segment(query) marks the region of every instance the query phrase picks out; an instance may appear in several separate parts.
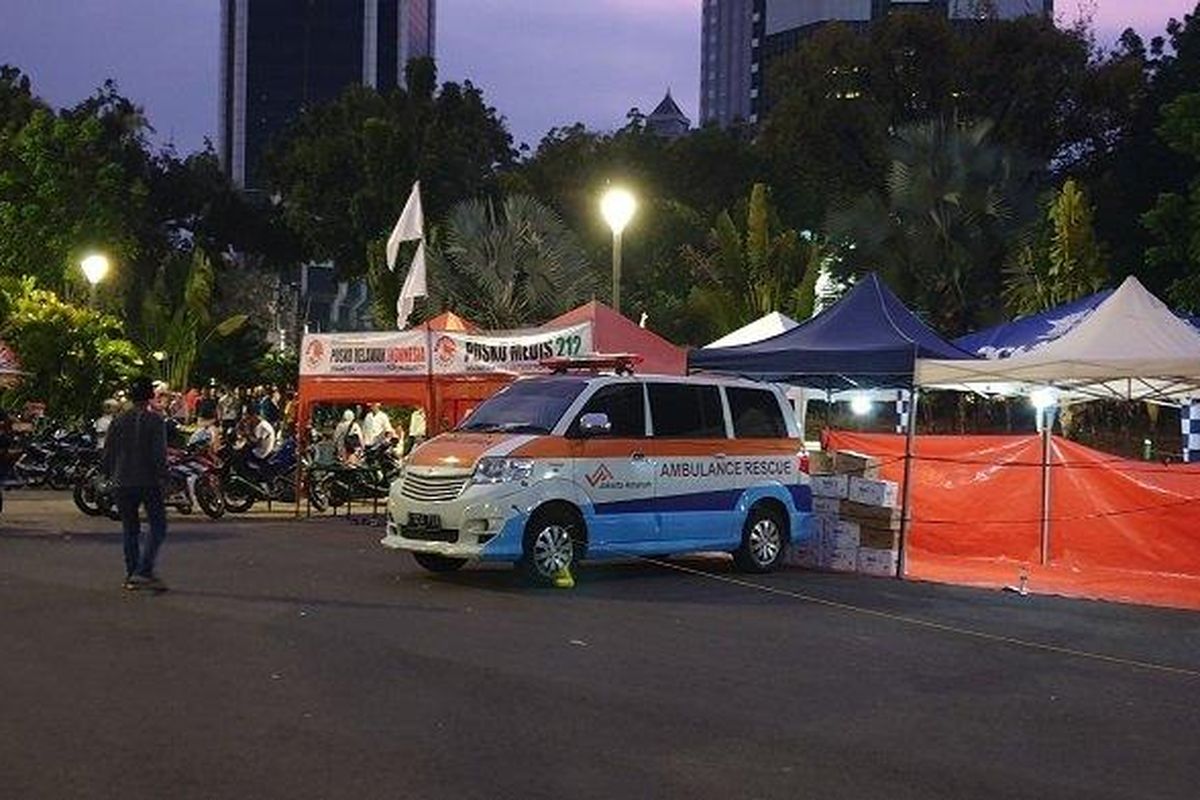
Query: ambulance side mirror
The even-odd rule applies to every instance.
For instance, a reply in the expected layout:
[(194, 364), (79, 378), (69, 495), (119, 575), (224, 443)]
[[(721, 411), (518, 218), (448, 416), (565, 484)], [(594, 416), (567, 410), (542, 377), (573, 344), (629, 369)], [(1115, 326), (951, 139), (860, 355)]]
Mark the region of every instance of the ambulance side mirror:
[(580, 417), (579, 431), (581, 436), (585, 438), (607, 435), (611, 433), (612, 426), (607, 414), (601, 413), (585, 413)]

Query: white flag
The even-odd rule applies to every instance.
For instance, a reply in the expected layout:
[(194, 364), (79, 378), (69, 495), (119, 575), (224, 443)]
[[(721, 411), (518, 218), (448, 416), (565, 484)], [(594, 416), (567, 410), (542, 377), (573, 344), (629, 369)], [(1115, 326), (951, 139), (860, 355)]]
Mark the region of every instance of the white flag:
[(387, 262), (389, 269), (394, 271), (400, 243), (406, 241), (419, 240), (423, 239), (423, 215), (418, 182), (414, 183), (412, 190), (401, 215), (388, 239), (386, 247)]
[(417, 250), (398, 298), (396, 307), (397, 315), (397, 330), (403, 330), (407, 326), (408, 320), (413, 310), (416, 298), (426, 296), (426, 268), (424, 243), (422, 239), (418, 245)]

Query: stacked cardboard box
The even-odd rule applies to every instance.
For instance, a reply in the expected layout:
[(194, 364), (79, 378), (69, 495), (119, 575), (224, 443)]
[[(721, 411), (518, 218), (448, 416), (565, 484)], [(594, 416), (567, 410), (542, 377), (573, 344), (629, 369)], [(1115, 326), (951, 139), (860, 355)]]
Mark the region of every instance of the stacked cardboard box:
[(880, 461), (872, 456), (846, 451), (820, 454), (821, 458), (810, 458), (811, 482), (813, 497), (814, 529), (809, 544), (796, 553), (795, 560), (801, 565), (837, 571), (854, 571), (875, 575), (894, 575), (898, 558), (900, 519), (898, 488), (895, 483), (880, 479)]

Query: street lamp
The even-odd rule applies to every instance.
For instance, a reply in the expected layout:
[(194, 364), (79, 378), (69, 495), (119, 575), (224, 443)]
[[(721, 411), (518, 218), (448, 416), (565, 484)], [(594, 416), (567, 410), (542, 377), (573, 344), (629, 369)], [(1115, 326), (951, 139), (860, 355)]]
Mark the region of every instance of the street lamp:
[(621, 262), (622, 232), (634, 215), (637, 205), (636, 199), (632, 193), (622, 187), (612, 187), (605, 192), (601, 200), (601, 212), (613, 233), (613, 284), (612, 299), (614, 310), (620, 313), (620, 284)]
[(94, 308), (96, 301), (96, 293), (98, 284), (107, 276), (110, 268), (110, 261), (102, 254), (92, 254), (84, 258), (81, 262), (81, 268), (90, 286), (90, 305)]

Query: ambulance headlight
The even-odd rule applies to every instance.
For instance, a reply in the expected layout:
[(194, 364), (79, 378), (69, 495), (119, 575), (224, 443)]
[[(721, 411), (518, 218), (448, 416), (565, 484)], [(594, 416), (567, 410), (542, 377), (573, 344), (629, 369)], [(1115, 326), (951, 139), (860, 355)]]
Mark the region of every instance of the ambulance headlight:
[(472, 479), (473, 483), (494, 484), (514, 481), (527, 480), (530, 476), (532, 471), (533, 463), (530, 459), (515, 459), (500, 457), (484, 457), (478, 462)]

